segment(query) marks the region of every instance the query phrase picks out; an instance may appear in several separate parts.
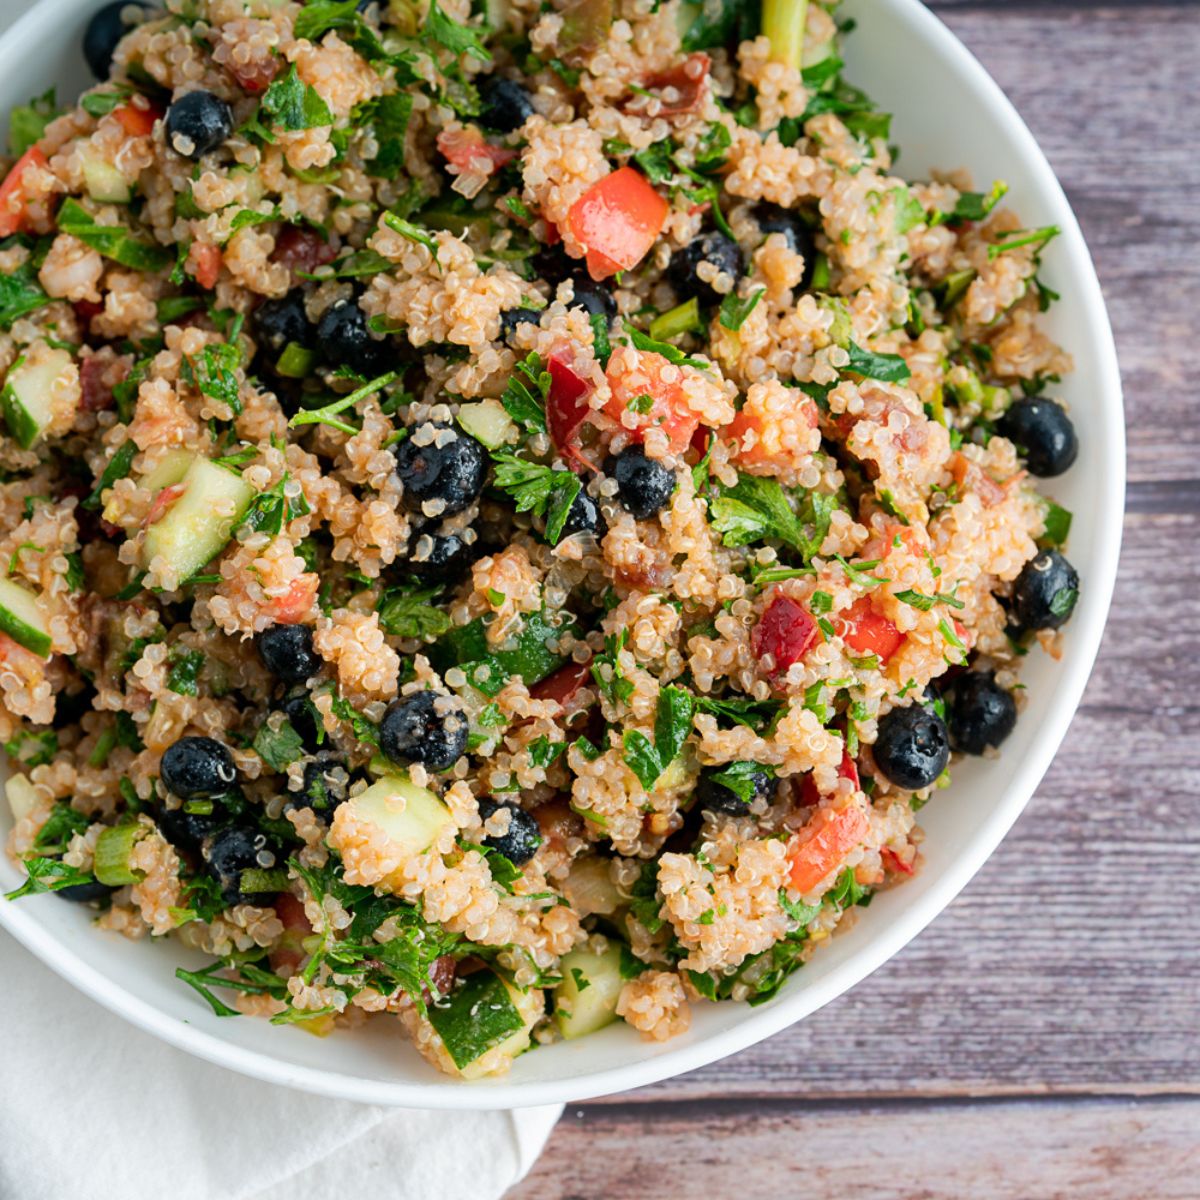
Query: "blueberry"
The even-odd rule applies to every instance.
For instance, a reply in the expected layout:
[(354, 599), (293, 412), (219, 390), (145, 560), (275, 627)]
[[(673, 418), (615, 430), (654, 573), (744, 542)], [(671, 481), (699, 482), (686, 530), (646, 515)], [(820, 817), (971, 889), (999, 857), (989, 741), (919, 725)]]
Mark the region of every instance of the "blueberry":
[(577, 273), (579, 269), (579, 263), (569, 258), (559, 245), (553, 246), (540, 246), (534, 253), (530, 260), (537, 277), (554, 286)]
[(517, 82), (498, 76), (489, 76), (479, 81), (478, 86), (481, 100), (480, 123), (484, 128), (502, 132), (512, 132), (520, 128), (535, 110), (528, 92)]
[[(696, 803), (700, 808), (732, 815), (744, 815), (749, 812), (751, 801), (745, 800), (716, 777), (719, 773), (728, 769), (726, 766), (702, 770), (695, 792)], [(750, 772), (743, 777), (753, 788), (753, 800), (772, 798), (778, 782), (766, 769)]]
[(53, 893), (61, 899), (77, 903), (91, 903), (106, 900), (117, 889), (94, 880), (89, 882), (58, 889)]
[(306, 314), (302, 292), (295, 290), (280, 298), (267, 300), (256, 309), (253, 315), (253, 324), (260, 344), (276, 359), (290, 342), (304, 345), (311, 337), (311, 328)]
[(610, 325), (617, 312), (617, 305), (611, 289), (585, 275), (573, 275), (572, 280), (574, 287), (574, 297), (568, 308), (581, 308), (591, 316), (599, 315), (605, 317), (606, 325)]
[(416, 532), (410, 539), (405, 562), (419, 576), (433, 580), (451, 579), (461, 575), (479, 555), (477, 538), (469, 544), (464, 539), (462, 530), (444, 531), (436, 525), (429, 525)]
[(307, 750), (315, 750), (324, 739), (318, 737), (318, 716), (307, 691), (301, 690), (288, 696), (280, 703), (280, 708)]
[(675, 475), (659, 462), (647, 457), (642, 445), (630, 445), (607, 464), (607, 472), (617, 483), (619, 499), (623, 507), (637, 519), (645, 519), (654, 515), (667, 505), (676, 487)]
[(997, 747), (1013, 732), (1018, 715), (1012, 693), (996, 684), (993, 671), (970, 671), (955, 679), (952, 705), (949, 716), (949, 730), (952, 744), (956, 750), (975, 755), (981, 755), (988, 746)]
[(189, 850), (197, 850), (205, 839), (215, 834), (229, 818), (219, 803), (211, 802), (211, 807), (209, 812), (189, 812), (187, 802), (180, 808), (170, 809), (163, 807), (155, 813), (155, 821), (162, 835), (174, 846)]
[(82, 48), (84, 57), (92, 73), (97, 80), (107, 80), (111, 69), (113, 56), (117, 45), (131, 27), (122, 20), (122, 12), (130, 6), (130, 0), (115, 0), (98, 9), (91, 17), (83, 35)]
[(577, 533), (588, 532), (598, 538), (603, 537), (607, 530), (607, 524), (596, 501), (582, 488), (572, 503), (562, 530), (560, 541)]
[(789, 249), (802, 255), (805, 261), (804, 273), (800, 283), (802, 289), (807, 288), (811, 282), (817, 254), (814, 234), (799, 212), (763, 202), (755, 207), (753, 214), (764, 238), (771, 233), (783, 233)]
[(516, 329), (522, 324), (528, 323), (536, 325), (540, 322), (541, 313), (537, 310), (525, 307), (519, 307), (503, 311), (500, 315), (500, 337), (507, 343)]
[(901, 788), (919, 790), (930, 786), (940, 777), (948, 764), (950, 752), (948, 734), (945, 724), (937, 714), (919, 705), (912, 705), (892, 710), (880, 720), (876, 742), (873, 749), (875, 764), (887, 779)]
[(372, 338), (368, 329), (365, 315), (354, 301), (343, 299), (330, 306), (319, 319), (316, 330), (318, 347), (327, 361), (334, 366), (346, 366), (365, 377), (373, 374), (380, 361), (383, 345)]
[(742, 252), (735, 241), (719, 231), (715, 230), (697, 236), (691, 243), (672, 254), (666, 275), (681, 302), (695, 295), (702, 304), (717, 304), (722, 299), (709, 282), (701, 278), (698, 272), (702, 264), (707, 264), (720, 273), (728, 274), (735, 280), (742, 274), (744, 263)]
[(213, 93), (206, 91), (193, 91), (184, 95), (170, 105), (165, 118), (168, 144), (178, 153), (191, 160), (197, 160), (224, 144), (233, 132), (233, 117), (229, 105)]
[(178, 740), (163, 753), (160, 765), (160, 778), (167, 789), (182, 799), (209, 798), (228, 792), (238, 778), (233, 758), (228, 748), (213, 738), (204, 736), (187, 736)]
[(1072, 466), (1078, 454), (1078, 439), (1072, 422), (1061, 405), (1047, 398), (1034, 397), (1016, 400), (997, 422), (999, 431), (1016, 445), (1025, 457), (1029, 471), (1036, 476), (1044, 478), (1059, 476)]
[(443, 693), (420, 691), (405, 696), (390, 705), (379, 727), (380, 747), (386, 757), (395, 763), (418, 762), (435, 771), (449, 768), (465, 752), (468, 738), (468, 723), (457, 700)]
[(253, 878), (246, 879), (246, 871), (268, 871), (283, 867), (284, 858), (278, 845), (261, 832), (252, 828), (233, 826), (218, 832), (205, 842), (201, 854), (207, 872), (219, 885), (223, 899), (230, 905), (248, 903), (263, 906), (267, 904), (278, 889), (263, 891), (255, 887)]
[(503, 835), (483, 838), (483, 845), (502, 854), (517, 866), (522, 866), (532, 858), (543, 840), (537, 822), (528, 812), (514, 804), (501, 804), (485, 798), (478, 803), (480, 817), (485, 823), (495, 814), (502, 809), (511, 814), (507, 830)]
[(396, 447), (395, 456), (399, 477), (404, 487), (403, 498), (406, 507), (417, 512), (429, 501), (442, 501), (439, 516), (451, 516), (470, 506), (480, 496), (487, 473), (487, 456), (480, 443), (468, 435), (445, 424), (427, 422), (413, 431)]
[(1026, 630), (1056, 629), (1063, 625), (1071, 616), (1078, 598), (1080, 580), (1077, 572), (1068, 560), (1057, 550), (1044, 550), (1024, 566), (1015, 583), (1012, 598), (1014, 614), (1019, 627)]
[(319, 671), (323, 660), (314, 652), (312, 630), (309, 626), (297, 624), (276, 624), (256, 634), (255, 643), (262, 662), (273, 675), (285, 684), (301, 684)]
[(322, 756), (305, 765), (301, 792), (289, 794), (287, 809), (292, 810), (307, 807), (326, 817), (348, 797), (350, 776), (343, 760), (330, 756)]

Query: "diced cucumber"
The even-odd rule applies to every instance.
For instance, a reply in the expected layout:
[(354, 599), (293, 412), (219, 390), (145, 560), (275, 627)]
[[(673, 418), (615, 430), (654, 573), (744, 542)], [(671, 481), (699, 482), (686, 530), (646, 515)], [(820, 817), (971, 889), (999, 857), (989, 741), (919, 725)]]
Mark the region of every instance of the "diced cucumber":
[(147, 489), (154, 493), (181, 481), (196, 458), (195, 453), (179, 449), (168, 451), (156, 467), (139, 480), (139, 486)]
[(26, 649), (43, 658), (49, 656), (52, 640), (36, 597), (31, 591), (9, 579), (0, 578), (0, 630)]
[(16, 361), (10, 370), (0, 398), (0, 407), (10, 433), (22, 447), (28, 449), (34, 444), (51, 421), (53, 388), (61, 375), (73, 366), (72, 356), (64, 349), (52, 349), (35, 357), (23, 356)]
[(476, 1079), (487, 1073), (477, 1063), (487, 1053), (497, 1047), (514, 1056), (529, 1047), (531, 1029), (542, 1012), (536, 989), (525, 994), (488, 968), (466, 976), (450, 998), (429, 1007), (429, 1019), (455, 1065), (465, 1079)]
[(616, 1008), (624, 981), (621, 974), (620, 943), (610, 941), (606, 950), (601, 955), (586, 949), (573, 950), (561, 959), (560, 968), (562, 982), (554, 989), (555, 1019), (564, 1037), (569, 1040), (597, 1031), (616, 1019)]
[(434, 654), (441, 669), (455, 665), (462, 665), (470, 683), (489, 697), (497, 695), (511, 675), (519, 675), (529, 687), (550, 675), (567, 660), (547, 647), (547, 640), (559, 638), (574, 627), (569, 621), (556, 629), (547, 622), (543, 613), (535, 612), (527, 616), (514, 649), (494, 652), (488, 643), (482, 618), (452, 629), (436, 644)]
[(5, 795), (15, 822), (22, 820), (40, 803), (39, 792), (25, 775), (14, 773), (5, 781)]
[(145, 825), (138, 823), (130, 823), (105, 828), (95, 842), (93, 872), (99, 882), (112, 887), (118, 887), (139, 882), (144, 877), (143, 873), (131, 867), (129, 861), (135, 845), (149, 831)]
[(402, 846), (412, 855), (422, 853), (435, 843), (446, 829), (454, 827), (454, 821), (449, 811), (437, 796), (429, 790), (417, 786), (404, 776), (392, 774), (381, 779), (361, 793), (347, 801), (357, 818), (374, 824), (387, 839)]
[(288, 342), (276, 363), (276, 373), (288, 378), (303, 379), (311, 373), (318, 359), (317, 351), (295, 342)]
[(197, 456), (191, 463), (181, 481), (184, 490), (162, 517), (149, 527), (143, 546), (143, 566), (148, 567), (155, 558), (162, 555), (180, 582), (192, 576), (224, 548), (234, 527), (242, 518), (255, 495), (255, 490), (238, 475)]
[(563, 885), (563, 893), (580, 917), (592, 915), (612, 915), (625, 903), (611, 878), (608, 859), (594, 856), (588, 856), (575, 860)]
[(85, 144), (80, 151), (85, 188), (92, 199), (99, 202), (124, 204), (129, 202), (131, 198), (130, 186), (121, 173), (114, 165), (103, 158), (102, 153), (97, 147)]
[(491, 398), (460, 406), (457, 418), (459, 424), (464, 430), (487, 448), (493, 450), (516, 440), (518, 433), (517, 426), (499, 401)]

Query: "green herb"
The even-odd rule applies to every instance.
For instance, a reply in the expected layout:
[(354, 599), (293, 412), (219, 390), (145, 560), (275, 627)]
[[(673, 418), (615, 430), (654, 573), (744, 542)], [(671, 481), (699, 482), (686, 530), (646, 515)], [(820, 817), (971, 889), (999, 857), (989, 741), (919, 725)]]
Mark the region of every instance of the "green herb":
[(1061, 233), (1060, 227), (1052, 225), (1032, 230), (1017, 229), (997, 234), (997, 241), (988, 247), (988, 260), (993, 261), (1001, 254), (1016, 247), (1029, 246), (1036, 246), (1038, 256), (1050, 241)]
[(765, 287), (759, 287), (754, 289), (750, 296), (742, 299), (731, 293), (722, 300), (719, 312), (719, 322), (723, 327), (732, 331), (738, 331), (765, 293)]
[(611, 355), (611, 345), (608, 332), (608, 320), (605, 313), (590, 313), (588, 318), (593, 334), (593, 351), (597, 360), (602, 367), (606, 367)]
[(198, 356), (184, 357), (181, 372), (185, 382), (195, 387), (203, 394), (227, 405), (235, 415), (241, 415), (240, 385), (235, 373), (241, 364), (241, 350), (239, 345), (227, 343), (206, 344)]
[(955, 305), (965, 294), (976, 277), (977, 273), (972, 267), (948, 274), (934, 290), (939, 306), (943, 311), (947, 311)]
[(652, 396), (647, 393), (643, 393), (629, 400), (626, 404), (627, 410), (643, 415), (650, 413), (653, 407), (654, 401)]
[(696, 170), (706, 174), (718, 171), (726, 164), (728, 151), (732, 144), (732, 136), (725, 125), (714, 120), (708, 126), (695, 151), (694, 160)]
[(94, 878), (92, 874), (67, 865), (55, 858), (35, 856), (24, 861), (23, 865), (27, 873), (26, 881), (18, 888), (5, 894), (4, 899), (14, 901), (24, 896), (59, 890), (64, 888), (94, 883)]
[(438, 245), (435, 239), (426, 230), (395, 213), (389, 212), (384, 215), (384, 222), (387, 226), (403, 236), (426, 247), (433, 256), (436, 263), (438, 250)]
[(830, 519), (837, 504), (835, 499), (815, 492), (807, 493), (801, 514), (794, 511), (787, 494), (776, 480), (743, 474), (732, 489), (722, 485), (720, 497), (710, 504), (712, 526), (720, 533), (726, 546), (739, 546), (769, 539), (782, 541), (798, 550), (806, 561), (816, 554), (828, 531)]
[(389, 371), (367, 382), (350, 393), (318, 409), (301, 411), (291, 418), (289, 425), (293, 427), (308, 424), (325, 424), (351, 435), (359, 432), (356, 428), (337, 419), (336, 415), (378, 392), (397, 378), (396, 371)]
[(655, 143), (643, 150), (635, 153), (632, 157), (645, 174), (650, 183), (657, 186), (668, 182), (673, 178), (674, 172), (672, 162), (672, 144), (669, 138)]
[[(8, 330), (16, 320), (52, 303), (41, 287), (32, 255), (18, 267), (0, 275), (0, 328)], [(5, 239), (0, 245), (6, 251), (18, 243), (15, 239)]]
[(744, 697), (715, 698), (698, 694), (694, 699), (697, 711), (707, 713), (760, 732), (770, 726), (782, 707), (781, 702), (774, 700), (759, 701)]
[(551, 384), (551, 376), (537, 352), (532, 352), (524, 359), (518, 363), (501, 396), (501, 402), (507, 413), (525, 430), (532, 433), (546, 433), (545, 404)]
[(860, 562), (855, 565), (850, 563), (840, 555), (834, 555), (835, 560), (841, 565), (849, 581), (857, 586), (869, 589), (884, 583), (891, 582), (888, 578), (871, 575), (867, 573), (880, 565), (880, 560), (875, 560)]
[[(404, 173), (405, 163), (405, 142), (413, 106), (413, 94), (407, 90), (380, 96), (371, 106), (369, 119), (378, 148), (376, 156), (366, 162), (368, 173), (379, 178), (396, 179)], [(376, 253), (369, 250), (355, 252), (363, 255)], [(387, 263), (383, 260), (385, 265), (379, 269), (386, 269)]]
[(279, 721), (278, 729), (273, 727), (277, 715), (273, 715), (265, 720), (256, 733), (252, 746), (256, 753), (276, 772), (284, 774), (290, 764), (301, 758), (304, 753), (304, 745), (301, 737), (286, 718)]
[(676, 684), (660, 689), (657, 706), (653, 744), (640, 730), (625, 731), (623, 742), (625, 761), (635, 773), (648, 792), (666, 768), (678, 755), (691, 729), (695, 708), (695, 702), (690, 692)]
[(663, 928), (664, 922), (660, 914), (662, 902), (658, 895), (657, 884), (658, 863), (654, 861), (649, 861), (643, 864), (638, 878), (631, 888), (630, 914), (653, 936)]
[(440, 584), (427, 587), (389, 589), (383, 593), (377, 606), (381, 626), (386, 633), (408, 639), (439, 637), (451, 628), (451, 618), (444, 609), (429, 602), (439, 600), (444, 590)]
[(129, 475), (133, 460), (139, 451), (136, 444), (131, 438), (120, 446), (106, 464), (94, 489), (82, 502), (82, 507), (89, 510), (94, 510), (100, 507), (103, 492), (112, 486), (116, 481)]
[(205, 661), (203, 653), (197, 650), (178, 649), (171, 655), (171, 665), (166, 682), (168, 688), (179, 695), (198, 696), (198, 680)]
[(373, 249), (364, 248), (352, 252), (327, 268), (315, 273), (299, 273), (304, 278), (310, 279), (325, 278), (351, 278), (374, 275), (390, 269), (393, 263)]
[(810, 923), (820, 912), (821, 905), (806, 905), (790, 900), (785, 889), (779, 889), (779, 902), (781, 907), (790, 920), (803, 927)]
[(431, 40), (457, 55), (468, 54), (483, 64), (492, 63), (492, 56), (483, 44), (480, 31), (452, 20), (442, 12), (436, 0), (431, 1), (422, 36), (423, 40)]
[(332, 699), (332, 708), (333, 714), (350, 725), (354, 735), (358, 741), (375, 747), (379, 746), (378, 726), (360, 713), (347, 701), (334, 691)]
[(703, 370), (707, 368), (707, 364), (700, 360), (688, 358), (676, 347), (668, 343), (657, 341), (635, 328), (629, 327), (627, 331), (630, 342), (636, 349), (660, 354), (674, 365), (683, 365)]
[(710, 780), (719, 784), (734, 794), (743, 802), (749, 804), (755, 799), (757, 792), (757, 778), (765, 773), (770, 777), (774, 777), (774, 769), (769, 766), (750, 761), (739, 760), (731, 762), (709, 775)]
[(1048, 498), (1043, 498), (1043, 503), (1045, 507), (1044, 530), (1041, 540), (1046, 545), (1060, 547), (1066, 543), (1072, 523), (1073, 515), (1070, 511)]
[(333, 124), (333, 115), (327, 104), (314, 87), (301, 81), (294, 62), (285, 76), (272, 82), (263, 95), (261, 102), (261, 110), (271, 117), (275, 126), (290, 131), (304, 130)]
[(545, 769), (550, 766), (566, 749), (566, 742), (551, 742), (547, 736), (542, 735), (529, 744), (528, 749), (530, 762), (532, 766)]
[(1078, 589), (1072, 588), (1060, 588), (1052, 597), (1049, 608), (1052, 614), (1057, 617), (1065, 617), (1073, 611), (1079, 595)]
[[(58, 114), (56, 104), (56, 93), (53, 87), (40, 96), (32, 99), (26, 105), (14, 107), (10, 112), (9, 131), (9, 149), (14, 158), (20, 157), (42, 137), (46, 127)], [(88, 96), (83, 103), (86, 111)]]
[(557, 470), (524, 460), (508, 452), (493, 452), (495, 467), (495, 485), (508, 493), (515, 503), (517, 512), (531, 512), (546, 519), (546, 538), (552, 546), (560, 539), (570, 511), (582, 488), (579, 478), (571, 471)]
[(496, 849), (478, 844), (463, 841), (461, 845), (464, 850), (473, 850), (483, 857), (488, 864), (492, 879), (502, 890), (513, 895), (515, 882), (523, 877), (523, 872), (513, 861)]
[(58, 737), (53, 729), (33, 731), (19, 727), (13, 737), (4, 743), (4, 749), (7, 755), (23, 766), (30, 768), (50, 762), (58, 749)]
[(704, 323), (700, 314), (698, 299), (694, 296), (684, 303), (655, 318), (649, 329), (649, 334), (652, 339), (663, 340), (691, 332), (704, 332)]
[(927, 222), (928, 218), (924, 208), (907, 187), (892, 188), (890, 194), (895, 198), (895, 234), (902, 236), (917, 226)]
[(102, 92), (94, 92), (84, 96), (80, 101), (80, 105), (87, 114), (97, 118), (110, 114), (117, 108), (125, 104), (133, 94), (133, 89), (125, 87), (118, 87), (116, 91)]
[[(619, 660), (620, 653), (625, 647), (629, 631), (623, 627), (617, 634), (606, 635), (604, 651), (593, 658), (591, 666), (591, 675), (598, 688), (614, 705), (627, 702), (634, 690), (634, 684), (626, 678)], [(602, 669), (605, 665), (611, 669), (607, 679)]]
[(965, 192), (960, 195), (954, 207), (949, 214), (935, 214), (947, 224), (953, 225), (968, 221), (982, 221), (989, 215), (1008, 191), (1008, 185), (1002, 181), (995, 181), (988, 193)]
[(75, 237), (105, 257), (134, 270), (152, 273), (165, 269), (171, 262), (171, 253), (157, 244), (140, 240), (122, 225), (99, 225), (77, 200), (68, 197), (59, 209), (57, 223), (59, 230)]
[(833, 597), (828, 593), (819, 590), (813, 592), (809, 602), (810, 611), (815, 615), (827, 613), (831, 611), (833, 602)]
[(59, 801), (54, 804), (48, 817), (34, 839), (34, 849), (44, 856), (53, 856), (65, 853), (73, 836), (84, 834), (89, 826), (89, 819), (65, 802)]
[(853, 868), (848, 867), (843, 870), (835, 884), (823, 897), (823, 903), (843, 909), (869, 903), (871, 894), (857, 882)]
[(965, 660), (966, 648), (949, 619), (944, 617), (939, 621), (938, 628), (946, 642), (963, 653)]
[(201, 297), (191, 296), (175, 296), (162, 298), (156, 304), (156, 316), (160, 325), (176, 323), (180, 317), (205, 307), (205, 302)]
[(278, 535), (286, 523), (311, 511), (302, 491), (293, 497), (284, 493), (289, 480), (287, 472), (271, 487), (255, 496), (243, 517), (242, 526), (253, 532), (264, 532), (272, 536)]
[(905, 360), (900, 355), (875, 353), (861, 348), (851, 340), (848, 346), (849, 361), (845, 370), (867, 377), (887, 382), (903, 384), (908, 382), (911, 377), (911, 372)]

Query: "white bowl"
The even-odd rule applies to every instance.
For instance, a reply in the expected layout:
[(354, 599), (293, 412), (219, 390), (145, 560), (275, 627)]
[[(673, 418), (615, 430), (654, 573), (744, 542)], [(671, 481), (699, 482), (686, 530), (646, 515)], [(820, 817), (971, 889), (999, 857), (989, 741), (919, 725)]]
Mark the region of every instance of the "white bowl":
[[(1078, 464), (1046, 489), (1075, 514), (1069, 553), (1082, 578), (1080, 602), (1065, 632), (1065, 655), (1060, 664), (1037, 652), (1027, 662), (1028, 705), (998, 761), (975, 760), (955, 768), (954, 786), (923, 809), (925, 868), (914, 880), (878, 896), (854, 927), (820, 950), (772, 1002), (755, 1009), (733, 1003), (694, 1006), (691, 1031), (665, 1044), (647, 1045), (624, 1025), (522, 1056), (507, 1078), (466, 1085), (438, 1074), (421, 1060), (390, 1021), (323, 1040), (250, 1018), (218, 1019), (172, 973), (185, 956), (177, 945), (137, 943), (91, 929), (87, 913), (47, 895), (0, 905), (0, 923), (61, 976), (114, 1012), (180, 1048), (252, 1076), (323, 1094), (373, 1103), (452, 1109), (508, 1108), (582, 1099), (635, 1087), (704, 1065), (769, 1036), (833, 1000), (895, 954), (946, 906), (980, 868), (1025, 806), (1054, 756), (1080, 699), (1100, 642), (1117, 568), (1124, 495), (1124, 429), (1117, 358), (1097, 278), (1074, 215), (1049, 165), (1015, 110), (973, 56), (916, 0), (846, 0), (845, 11), (860, 18), (857, 31), (847, 40), (848, 76), (895, 116), (892, 139), (902, 146), (899, 170), (917, 178), (933, 167), (968, 166), (980, 186), (1002, 177), (1011, 185), (1008, 201), (1028, 226), (1059, 225), (1063, 231), (1045, 256), (1046, 281), (1064, 297), (1046, 319), (1048, 331), (1075, 356), (1076, 370), (1062, 386), (1082, 441)], [(61, 96), (74, 96), (85, 79), (78, 45), (83, 24), (98, 0), (42, 0), (0, 39), (0, 108), (5, 111), (56, 82)], [(0, 892), (15, 887), (21, 876), (5, 858), (0, 864)]]

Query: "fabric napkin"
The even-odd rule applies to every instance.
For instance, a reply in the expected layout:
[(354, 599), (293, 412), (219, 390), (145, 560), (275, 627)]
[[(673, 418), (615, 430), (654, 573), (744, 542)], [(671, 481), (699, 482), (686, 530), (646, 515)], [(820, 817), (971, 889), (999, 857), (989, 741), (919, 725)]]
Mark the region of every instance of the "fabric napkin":
[(52, 973), (5, 932), (0, 932), (0, 1200), (61, 1200), (72, 1195), (97, 1200), (328, 1200), (333, 1195), (369, 1196), (379, 1200), (496, 1200), (532, 1167), (561, 1111), (560, 1105), (508, 1112), (445, 1112), (394, 1109), (327, 1099), (253, 1080), (176, 1051), (103, 1009)]

